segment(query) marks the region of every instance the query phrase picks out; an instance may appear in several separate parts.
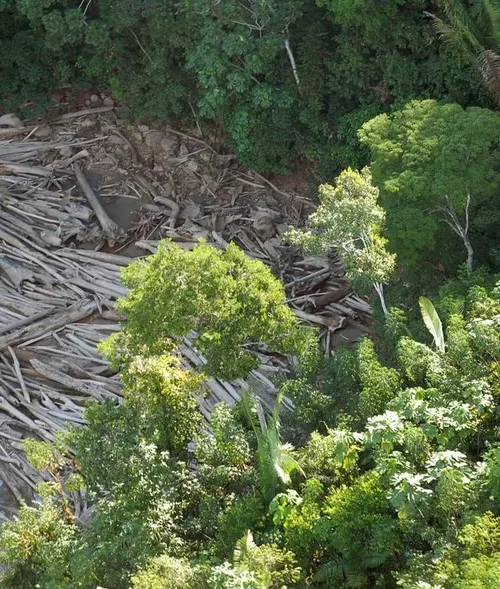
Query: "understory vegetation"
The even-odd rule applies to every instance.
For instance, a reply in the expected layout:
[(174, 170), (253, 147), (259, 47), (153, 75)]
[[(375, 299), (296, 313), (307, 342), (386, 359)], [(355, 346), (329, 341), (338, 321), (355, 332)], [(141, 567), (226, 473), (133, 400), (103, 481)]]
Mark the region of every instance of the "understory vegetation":
[[(201, 242), (191, 252), (164, 240), (155, 255), (131, 264), (122, 275), (128, 294), (117, 306), (126, 318), (122, 330), (101, 344), (101, 351), (121, 374), (124, 400), (88, 405), (87, 426), (68, 430), (51, 445), (29, 439), (23, 445), (29, 461), (53, 480), (38, 487), (36, 501), (22, 507), (16, 520), (3, 525), (0, 541), (1, 588), (212, 589), (399, 589), (490, 589), (499, 585), (500, 569), (500, 119), (500, 2), (496, 0), (251, 0), (117, 1), (0, 0), (1, 105), (33, 112), (55, 88), (109, 87), (130, 119), (189, 122), (194, 115), (212, 133), (219, 133), (245, 164), (266, 171), (285, 171), (306, 157), (326, 180), (318, 189), (319, 206), (304, 227), (290, 228), (285, 241), (315, 254), (339, 254), (355, 290), (371, 298), (375, 311), (372, 335), (322, 358), (314, 329), (301, 326), (287, 304), (283, 286), (261, 262), (249, 258), (233, 244), (221, 251)], [(237, 405), (217, 404), (208, 429), (198, 408), (209, 378), (246, 379), (263, 352), (291, 359), (289, 375), (276, 383), (279, 389), (274, 408), (264, 407), (251, 390)], [(74, 511), (71, 493), (84, 487), (93, 505), (91, 517), (83, 522)], [(196, 370), (182, 363), (182, 350), (186, 337), (207, 362)], [(284, 397), (293, 400), (293, 411), (284, 407)]]
[[(315, 331), (300, 325), (286, 305), (283, 287), (260, 262), (249, 259), (233, 245), (223, 252), (201, 243), (191, 252), (165, 241), (156, 255), (128, 266), (123, 278), (130, 294), (118, 306), (128, 319), (122, 330), (102, 344), (102, 350), (121, 371), (125, 403), (95, 403), (87, 409), (88, 426), (63, 433), (53, 446), (30, 439), (25, 442), (26, 455), (36, 468), (50, 472), (54, 482), (39, 485), (39, 501), (22, 507), (17, 520), (3, 525), (0, 557), (6, 567), (2, 587), (191, 588), (195, 589), (313, 587), (489, 588), (500, 573), (500, 361), (500, 285), (491, 289), (458, 280), (436, 300), (437, 309), (426, 297), (420, 297), (422, 340), (414, 335), (402, 310), (392, 307), (387, 312), (382, 350), (371, 339), (363, 339), (356, 348), (340, 350), (328, 360), (318, 356)], [(197, 399), (204, 394), (204, 381), (211, 376), (245, 377), (251, 371), (258, 349), (296, 355), (301, 361), (294, 374), (282, 382), (273, 413), (268, 414), (251, 392), (234, 408), (220, 402), (213, 411), (210, 431), (202, 422)], [(85, 524), (74, 517), (69, 496), (84, 485), (94, 502), (93, 514)], [(179, 353), (186, 335), (206, 354), (207, 362), (200, 370), (183, 367)], [(340, 189), (365, 190), (370, 177), (349, 172)], [(295, 411), (280, 410), (283, 394), (295, 401)]]

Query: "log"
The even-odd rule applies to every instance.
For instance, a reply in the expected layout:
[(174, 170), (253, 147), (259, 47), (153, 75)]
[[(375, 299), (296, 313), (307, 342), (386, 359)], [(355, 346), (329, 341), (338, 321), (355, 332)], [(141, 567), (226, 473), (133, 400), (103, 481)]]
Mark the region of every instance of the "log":
[(38, 338), (70, 323), (76, 322), (93, 314), (97, 308), (95, 301), (91, 301), (84, 299), (78, 303), (34, 324), (29, 324), (17, 330), (11, 334), (4, 336), (0, 338), (0, 352), (10, 346), (17, 345), (29, 340)]
[(0, 396), (0, 409), (7, 413), (12, 417), (18, 422), (22, 423), (26, 427), (34, 432), (39, 434), (41, 437), (47, 441), (52, 441), (54, 438), (53, 434), (45, 430), (39, 426), (31, 419), (23, 413), (14, 407), (4, 398)]
[(53, 176), (53, 172), (45, 168), (25, 165), (21, 164), (15, 164), (8, 162), (4, 161), (0, 161), (0, 175), (30, 175), (44, 177), (49, 178)]
[(341, 287), (336, 290), (330, 291), (324, 294), (317, 298), (314, 302), (314, 306), (315, 310), (321, 309), (332, 303), (334, 303), (342, 299), (350, 294), (352, 290), (351, 286), (346, 284), (346, 285)]
[(60, 383), (68, 388), (92, 397), (99, 401), (103, 401), (102, 389), (98, 387), (94, 387), (85, 382), (73, 378), (50, 365), (44, 363), (37, 359), (32, 359), (30, 363), (36, 371), (50, 380)]
[(12, 358), (13, 362), (14, 369), (23, 393), (25, 401), (28, 403), (31, 401), (30, 396), (26, 387), (21, 371), (19, 362), (13, 349), (8, 345), (8, 350)]
[(328, 316), (316, 315), (309, 313), (296, 309), (294, 309), (294, 312), (299, 319), (315, 324), (327, 327), (331, 331), (336, 331), (344, 327), (345, 323), (345, 318), (338, 316)]
[(95, 214), (103, 230), (109, 245), (112, 246), (124, 239), (125, 235), (125, 231), (108, 216), (94, 191), (88, 182), (79, 165), (75, 163), (73, 167), (80, 188), (87, 199)]
[(21, 128), (13, 129), (0, 129), (0, 140), (3, 140), (10, 139), (18, 135), (20, 135), (29, 132), (34, 128), (32, 127), (19, 127)]
[(106, 106), (102, 107), (81, 110), (64, 114), (60, 117), (53, 123), (58, 123), (65, 122), (72, 119), (83, 116), (96, 114), (108, 112), (114, 110), (114, 106)]

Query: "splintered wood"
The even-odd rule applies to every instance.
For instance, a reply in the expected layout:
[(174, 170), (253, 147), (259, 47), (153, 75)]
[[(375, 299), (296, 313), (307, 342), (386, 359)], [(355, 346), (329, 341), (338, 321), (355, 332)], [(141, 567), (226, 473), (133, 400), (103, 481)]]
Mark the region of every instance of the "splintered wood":
[[(14, 515), (19, 501), (30, 497), (41, 475), (30, 466), (21, 450), (22, 439), (30, 435), (51, 442), (58, 431), (83, 424), (86, 403), (110, 399), (121, 402), (121, 383), (96, 348), (96, 344), (121, 327), (114, 308), (117, 298), (127, 293), (120, 282), (120, 271), (134, 257), (148, 255), (156, 250), (159, 238), (170, 238), (188, 250), (201, 238), (223, 249), (231, 241), (271, 267), (284, 284), (289, 304), (303, 322), (319, 328), (323, 353), (366, 330), (371, 311), (367, 302), (353, 293), (343, 277), (340, 260), (306, 256), (280, 242), (284, 231), (313, 208), (304, 198), (286, 194), (262, 176), (242, 170), (231, 155), (223, 155), (199, 138), (171, 130), (162, 132), (141, 126), (131, 134), (119, 121), (111, 107), (66, 114), (47, 124), (24, 127), (17, 117), (7, 116), (0, 131), (0, 389), (0, 520)], [(247, 381), (225, 382), (210, 378), (205, 396), (199, 399), (200, 410), (208, 421), (214, 404), (222, 400), (233, 404), (249, 386), (259, 394), (263, 404), (271, 409), (276, 391), (272, 376), (288, 371), (289, 359), (259, 354), (261, 366)], [(202, 366), (204, 362), (187, 337), (180, 348), (185, 366)], [(86, 497), (76, 494), (71, 498), (83, 513)]]

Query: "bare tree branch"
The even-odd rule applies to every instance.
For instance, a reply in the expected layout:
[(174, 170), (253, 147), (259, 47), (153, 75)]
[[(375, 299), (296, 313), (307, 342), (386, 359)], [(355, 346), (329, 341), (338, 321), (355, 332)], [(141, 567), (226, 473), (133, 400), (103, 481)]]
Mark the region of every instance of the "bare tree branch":
[(300, 88), (300, 80), (297, 69), (296, 64), (293, 53), (291, 49), (290, 42), (288, 36), (287, 36), (285, 40), (285, 46), (291, 65), (294, 77), (296, 83), (298, 88)]
[(435, 207), (431, 212), (437, 212), (442, 213), (441, 221), (445, 222), (461, 239), (467, 252), (466, 268), (469, 275), (471, 274), (472, 270), (474, 254), (471, 242), (468, 235), (469, 227), (469, 214), (471, 198), (470, 192), (468, 190), (465, 211), (465, 224), (463, 227), (453, 204), (448, 194), (445, 197), (446, 205), (441, 204)]

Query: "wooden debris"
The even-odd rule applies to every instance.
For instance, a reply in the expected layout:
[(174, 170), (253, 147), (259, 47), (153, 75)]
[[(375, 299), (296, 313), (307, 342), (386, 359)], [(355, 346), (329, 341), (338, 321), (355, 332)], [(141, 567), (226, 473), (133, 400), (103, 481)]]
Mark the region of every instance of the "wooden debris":
[(107, 239), (109, 245), (113, 246), (123, 240), (125, 235), (124, 230), (120, 227), (108, 216), (94, 191), (87, 180), (78, 164), (74, 163), (74, 169), (79, 186), (89, 202), (97, 217)]
[[(42, 476), (27, 463), (20, 442), (27, 435), (50, 441), (66, 424), (83, 425), (85, 403), (110, 398), (120, 402), (121, 384), (95, 346), (119, 327), (122, 319), (114, 308), (117, 298), (125, 294), (119, 275), (132, 259), (121, 250), (131, 245), (133, 258), (155, 252), (160, 238), (170, 238), (183, 248), (192, 249), (200, 238), (222, 249), (233, 241), (251, 257), (262, 260), (285, 283), (288, 303), (302, 321), (319, 329), (324, 354), (330, 355), (332, 340), (346, 333), (369, 331), (371, 309), (367, 302), (353, 293), (346, 283), (340, 261), (305, 255), (280, 242), (288, 224), (298, 223), (310, 202), (296, 194), (289, 194), (262, 176), (242, 171), (232, 155), (221, 155), (203, 140), (178, 131), (154, 131), (159, 142), (143, 141), (143, 135), (119, 128), (112, 106), (63, 114), (49, 126), (29, 127), (11, 118), (0, 131), (0, 335), (0, 476), (16, 501), (29, 497)], [(221, 400), (234, 404), (251, 385), (258, 393), (264, 408), (272, 409), (277, 391), (272, 379), (290, 369), (288, 360), (263, 353), (256, 354), (262, 364), (247, 380), (230, 383), (210, 378), (205, 396), (199, 398), (200, 410), (208, 422), (214, 405)], [(137, 207), (126, 233), (111, 220), (103, 207), (117, 198), (116, 210)], [(180, 348), (184, 366), (202, 366), (205, 361), (187, 338)], [(77, 162), (84, 158), (87, 173), (101, 178), (98, 197)], [(91, 513), (85, 499), (73, 497), (81, 521)], [(127, 243), (117, 251), (98, 251), (106, 241), (109, 247), (126, 239)], [(9, 519), (16, 513), (0, 507), (0, 519)], [(293, 407), (288, 398), (284, 406)]]

